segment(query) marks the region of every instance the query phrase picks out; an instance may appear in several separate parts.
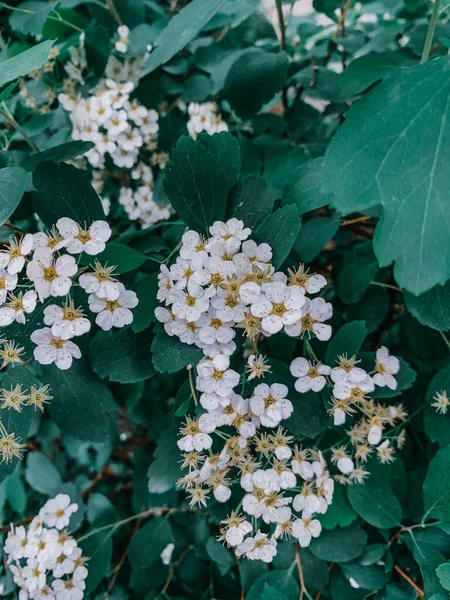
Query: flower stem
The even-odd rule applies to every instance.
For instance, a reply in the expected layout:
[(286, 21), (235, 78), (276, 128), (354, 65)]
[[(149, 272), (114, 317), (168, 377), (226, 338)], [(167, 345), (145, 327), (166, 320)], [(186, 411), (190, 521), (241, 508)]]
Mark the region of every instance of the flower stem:
[(439, 13), (440, 0), (435, 0), (434, 3), (432, 13), (428, 27), (427, 33), (420, 62), (420, 64), (426, 63), (429, 57), (432, 45), (434, 35)]

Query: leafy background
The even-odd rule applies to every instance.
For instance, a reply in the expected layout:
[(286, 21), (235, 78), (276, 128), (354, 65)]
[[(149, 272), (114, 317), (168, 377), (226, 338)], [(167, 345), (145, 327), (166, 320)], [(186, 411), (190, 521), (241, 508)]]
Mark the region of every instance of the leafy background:
[[(100, 200), (82, 171), (64, 162), (82, 155), (90, 144), (70, 141), (70, 121), (58, 104), (47, 114), (35, 113), (21, 104), (17, 80), (45, 64), (55, 40), (61, 51), (53, 74), (40, 78), (41, 92), (59, 87), (66, 49), (84, 32), (89, 61), (88, 87), (94, 85), (104, 70), (118, 18), (128, 25), (135, 55), (154, 45), (135, 95), (146, 107), (159, 109), (162, 102), (219, 100), (231, 133), (188, 139), (185, 123), (175, 110), (161, 120), (160, 143), (172, 159), (158, 184), (176, 212), (173, 225), (139, 230), (116, 212), (110, 217), (114, 235), (103, 258), (116, 265), (123, 280), (140, 298), (132, 327), (83, 339), (83, 357), (66, 373), (32, 364), (3, 371), (1, 384), (49, 382), (55, 399), (42, 419), (28, 408), (15, 418), (14, 428), (29, 440), (25, 462), (1, 468), (0, 509), (4, 535), (9, 523), (29, 519), (49, 496), (63, 490), (81, 505), (73, 528), (91, 562), (87, 593), (91, 598), (237, 598), (273, 600), (304, 598), (405, 600), (417, 598), (445, 600), (450, 589), (450, 415), (439, 415), (430, 405), (436, 392), (450, 388), (449, 340), (450, 318), (450, 236), (448, 202), (450, 31), (447, 7), (416, 0), (382, 0), (362, 3), (316, 0), (312, 4), (250, 0), (199, 0), (172, 2), (146, 0), (62, 0), (58, 2), (28, 1), (1, 4), (0, 101), (4, 150), (0, 156), (0, 234), (4, 242), (14, 229), (35, 230), (34, 213), (48, 226), (63, 215), (87, 222), (102, 215)], [(364, 486), (337, 486), (334, 503), (322, 521), (324, 533), (296, 557), (294, 544), (283, 544), (271, 566), (237, 560), (214, 538), (225, 508), (213, 503), (203, 510), (191, 510), (174, 485), (180, 474), (175, 436), (182, 416), (192, 409), (186, 366), (198, 362), (201, 352), (164, 335), (154, 318), (159, 263), (169, 260), (186, 225), (204, 233), (215, 219), (238, 217), (255, 230), (254, 238), (272, 244), (276, 268), (304, 261), (329, 278), (327, 300), (332, 300), (334, 337), (326, 349), (312, 343), (319, 357), (331, 362), (339, 352), (370, 352), (383, 343), (402, 359), (402, 380), (393, 402), (403, 402), (408, 411), (407, 442), (392, 466), (369, 465), (372, 475)], [(336, 438), (322, 403), (313, 395), (293, 395), (295, 412), (288, 429), (310, 445), (320, 434), (325, 445)], [(294, 339), (271, 340), (266, 349), (278, 380), (302, 346)], [(42, 310), (36, 310), (25, 327), (16, 327), (13, 338), (30, 351), (29, 333), (42, 322)], [(172, 566), (163, 566), (159, 554), (170, 541), (176, 543)], [(2, 569), (3, 595), (15, 593), (10, 575)]]

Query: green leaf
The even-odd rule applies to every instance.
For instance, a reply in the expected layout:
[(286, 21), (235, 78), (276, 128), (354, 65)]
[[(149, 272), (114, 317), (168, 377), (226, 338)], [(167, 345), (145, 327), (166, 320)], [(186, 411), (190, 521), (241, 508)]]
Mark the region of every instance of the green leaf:
[(148, 489), (151, 494), (161, 494), (173, 489), (178, 478), (182, 476), (179, 464), (179, 459), (180, 453), (176, 443), (177, 439), (176, 433), (171, 428), (162, 432), (158, 439), (157, 446), (154, 455), (154, 459), (149, 468), (148, 473)]
[(201, 233), (209, 235), (208, 227), (216, 220), (222, 220), (225, 214), (227, 195), (228, 191), (227, 176), (225, 170), (207, 150), (201, 142), (182, 136), (177, 144), (176, 149), (172, 151), (172, 159), (167, 166), (163, 185), (170, 202), (187, 226)]
[(144, 68), (143, 75), (152, 72), (159, 66), (166, 63), (189, 43), (222, 7), (226, 2), (226, 0), (194, 0), (186, 6), (176, 15), (171, 20), (158, 37), (155, 43), (155, 48), (151, 53)]
[[(107, 264), (110, 266), (114, 266), (114, 274), (120, 275), (129, 272), (138, 268), (148, 260), (145, 255), (131, 247), (117, 242), (107, 242), (105, 250), (99, 254), (94, 258), (103, 264)], [(93, 257), (83, 253), (80, 263), (83, 265), (88, 265), (93, 263)]]
[(449, 95), (450, 89), (450, 61), (445, 57), (419, 66), (399, 71), (395, 78), (389, 78), (368, 94), (349, 111), (345, 122), (334, 137), (325, 155), (323, 186), (324, 192), (335, 193), (334, 206), (344, 214), (364, 210), (382, 204), (383, 214), (375, 232), (374, 247), (380, 266), (387, 266), (394, 261), (394, 274), (399, 286), (415, 294), (421, 294), (438, 284), (443, 285), (450, 276), (450, 240), (448, 234), (448, 217), (445, 205), (448, 189), (446, 165), (450, 147)]
[(126, 384), (134, 383), (151, 377), (155, 372), (149, 357), (153, 334), (148, 332), (137, 334), (133, 333), (129, 327), (111, 335), (101, 332), (94, 339), (91, 345), (90, 352), (92, 359), (92, 368), (102, 378), (108, 377), (110, 381)]
[(91, 594), (103, 579), (109, 572), (112, 556), (113, 547), (112, 540), (112, 530), (106, 530), (90, 536), (87, 539), (79, 541), (79, 545), (83, 551), (83, 555), (89, 558), (88, 576), (86, 580), (86, 585), (85, 594)]
[(281, 266), (291, 251), (296, 241), (300, 231), (302, 223), (296, 205), (289, 205), (281, 208), (265, 218), (253, 234), (252, 238), (259, 243), (267, 242), (272, 248), (273, 252), (272, 264), (277, 269)]
[(436, 569), (436, 573), (443, 588), (450, 591), (450, 562), (446, 562), (441, 565)]
[(450, 363), (448, 363), (437, 372), (434, 376), (428, 386), (425, 397), (424, 420), (425, 432), (432, 442), (437, 442), (440, 446), (444, 446), (450, 443), (450, 411), (443, 415), (430, 405), (434, 402), (437, 393), (447, 392), (447, 394), (450, 398)]
[(227, 218), (233, 218), (241, 219), (245, 225), (253, 230), (257, 228), (262, 222), (267, 217), (272, 213), (274, 201), (273, 195), (268, 189), (264, 179), (255, 175), (250, 175), (243, 182), (239, 182), (229, 191)]
[(361, 300), (369, 286), (370, 282), (374, 280), (379, 268), (377, 261), (370, 243), (363, 243), (353, 246), (350, 256), (345, 256), (338, 278), (338, 288), (339, 296), (345, 304), (349, 304), (357, 302)]
[(55, 40), (47, 40), (15, 56), (0, 63), (0, 86), (25, 75), (41, 67), (47, 60), (51, 49)]
[(201, 359), (203, 355), (202, 351), (195, 346), (185, 344), (174, 336), (168, 336), (164, 330), (159, 330), (156, 335), (151, 346), (153, 364), (156, 370), (161, 373), (173, 373), (182, 369), (189, 365), (195, 366)]
[(25, 190), (27, 178), (26, 171), (20, 167), (6, 167), (1, 169), (0, 170), (0, 225), (6, 222), (18, 206)]
[(36, 192), (32, 194), (32, 203), (35, 210), (44, 223), (50, 227), (61, 217), (69, 217), (81, 224), (89, 224), (95, 219), (104, 220), (104, 212), (99, 197), (83, 173), (71, 165), (63, 163), (57, 164), (49, 162), (41, 162), (33, 173), (33, 182)]
[(376, 565), (364, 566), (354, 563), (344, 564), (340, 566), (342, 572), (348, 579), (353, 578), (357, 583), (361, 589), (373, 591), (379, 590), (383, 588), (389, 580), (390, 576), (381, 566)]
[(226, 78), (224, 90), (227, 98), (237, 114), (243, 118), (248, 118), (255, 114), (280, 91), (286, 81), (288, 62), (285, 52), (270, 53), (260, 49), (251, 49), (238, 57), (231, 67)]
[(314, 260), (338, 231), (340, 222), (338, 217), (325, 217), (313, 218), (303, 224), (294, 247), (302, 262), (308, 263)]
[(339, 355), (345, 354), (349, 357), (356, 355), (359, 351), (366, 335), (367, 331), (364, 321), (353, 321), (353, 322), (345, 324), (333, 337), (328, 345), (325, 363), (332, 366)]
[(2, 92), (0, 92), (0, 102), (2, 102), (8, 98), (9, 98), (12, 93), (14, 90), (19, 80), (15, 80), (6, 87), (4, 88)]
[(26, 171), (31, 172), (42, 162), (47, 161), (58, 163), (67, 161), (77, 157), (89, 151), (95, 145), (91, 142), (77, 140), (58, 145), (48, 149), (31, 155), (21, 165)]
[(300, 215), (327, 205), (331, 202), (332, 195), (323, 193), (321, 189), (321, 185), (323, 172), (323, 157), (318, 157), (302, 163), (292, 172), (287, 181), (283, 192), (282, 201), (283, 205), (296, 203)]
[(348, 486), (348, 498), (354, 510), (367, 522), (371, 525), (380, 529), (385, 529), (397, 526), (401, 526), (402, 510), (400, 503), (390, 487), (387, 483), (379, 479), (373, 480), (370, 477), (364, 484), (358, 485)]
[[(399, 359), (400, 365), (400, 372), (394, 376), (397, 381), (397, 386), (396, 390), (392, 390), (387, 387), (380, 387), (376, 386), (375, 390), (371, 394), (372, 397), (376, 399), (381, 398), (391, 398), (400, 395), (405, 390), (412, 386), (416, 379), (416, 372), (411, 368), (407, 362), (402, 359)], [(375, 354), (371, 364), (375, 365)]]
[(217, 163), (224, 171), (228, 189), (235, 185), (239, 178), (241, 166), (241, 149), (238, 139), (229, 133), (224, 131), (213, 135), (203, 134), (199, 135), (197, 139), (213, 157)]
[(129, 547), (129, 551), (128, 556), (133, 568), (144, 568), (150, 566), (158, 560), (162, 551), (172, 541), (173, 537), (172, 529), (169, 520), (164, 517), (156, 517), (144, 524), (133, 538)]
[(444, 475), (449, 472), (450, 466), (450, 445), (446, 447), (438, 451), (432, 460), (430, 461), (423, 488), (423, 493), (425, 516), (424, 514), (423, 521), (433, 518), (445, 521), (450, 521), (450, 479)]
[(375, 83), (381, 80), (394, 69), (397, 65), (389, 53), (379, 53), (373, 52), (352, 60), (344, 72), (339, 75), (336, 93), (338, 96), (345, 97), (354, 96), (362, 93)]
[(309, 549), (314, 555), (323, 560), (340, 563), (351, 561), (361, 555), (367, 542), (367, 536), (365, 532), (354, 524), (352, 526), (344, 528), (337, 528), (331, 531), (324, 530), (319, 537), (312, 540)]
[(50, 415), (61, 430), (68, 433), (75, 438), (82, 441), (104, 442), (110, 437), (112, 422), (115, 416), (116, 408), (113, 396), (104, 382), (90, 370), (85, 361), (81, 359), (74, 362), (69, 370), (64, 371), (53, 367), (49, 367), (49, 381), (54, 399), (49, 406)]
[(156, 320), (154, 313), (155, 308), (160, 304), (157, 298), (158, 284), (158, 274), (154, 273), (146, 276), (139, 283), (135, 289), (139, 302), (135, 309), (133, 309), (133, 316), (132, 329), (135, 333), (143, 331), (149, 327), (152, 322)]
[(446, 331), (450, 330), (450, 281), (443, 286), (438, 285), (423, 294), (416, 296), (406, 291), (404, 297), (406, 306), (413, 316), (423, 325), (442, 331)]
[(261, 597), (261, 600), (288, 600), (288, 599), (285, 595), (278, 591), (273, 587), (265, 583), (263, 593)]
[(220, 542), (215, 537), (211, 536), (208, 540), (206, 544), (206, 550), (209, 557), (216, 565), (220, 572), (222, 576), (227, 574), (232, 567), (235, 563), (235, 558), (227, 548)]
[(19, 11), (12, 12), (9, 18), (9, 23), (12, 29), (26, 35), (39, 36), (50, 12), (57, 8), (58, 3), (50, 3), (37, 0), (28, 0), (21, 3), (20, 8), (25, 12)]
[(445, 561), (445, 557), (428, 544), (423, 544), (419, 546), (413, 544), (412, 540), (408, 540), (407, 543), (413, 553), (414, 558), (417, 562), (419, 564), (423, 580), (423, 588), (426, 599), (432, 598), (434, 594), (440, 594), (442, 591), (442, 587), (438, 576), (435, 570)]
[(336, 482), (334, 487), (333, 500), (326, 513), (320, 515), (320, 521), (323, 528), (332, 530), (338, 526), (345, 527), (349, 525), (357, 518), (357, 514), (353, 509), (347, 498), (346, 489), (344, 486)]
[(27, 455), (27, 459), (25, 473), (25, 478), (27, 482), (33, 489), (42, 494), (52, 496), (57, 492), (62, 484), (62, 480), (59, 472), (51, 461), (45, 455), (40, 452), (32, 452)]

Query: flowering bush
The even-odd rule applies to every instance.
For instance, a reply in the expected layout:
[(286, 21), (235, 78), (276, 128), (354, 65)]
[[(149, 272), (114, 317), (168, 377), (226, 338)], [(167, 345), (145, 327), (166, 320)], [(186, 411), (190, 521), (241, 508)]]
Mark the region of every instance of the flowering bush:
[(231, 0), (146, 1), (135, 0), (25, 1), (0, 3), (2, 22), (0, 48), (0, 506), (3, 561), (0, 571), (0, 595), (21, 600), (147, 599), (360, 600), (449, 599), (450, 588), (450, 484), (445, 476), (450, 467), (450, 289), (446, 162), (449, 148), (448, 6), (434, 4)]

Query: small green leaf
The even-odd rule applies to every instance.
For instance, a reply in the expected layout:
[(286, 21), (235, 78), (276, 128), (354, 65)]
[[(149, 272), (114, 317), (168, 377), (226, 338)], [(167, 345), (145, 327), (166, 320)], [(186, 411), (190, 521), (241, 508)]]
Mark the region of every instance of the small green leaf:
[(263, 593), (261, 597), (261, 600), (288, 600), (287, 596), (286, 596), (271, 586), (266, 583), (264, 586)]
[(450, 466), (450, 445), (438, 451), (432, 460), (430, 461), (423, 488), (424, 507), (425, 513), (423, 520), (424, 522), (432, 518), (445, 521), (450, 521), (450, 479), (444, 475), (449, 472)]
[[(145, 255), (131, 247), (117, 242), (107, 242), (105, 250), (94, 257), (102, 264), (108, 264), (108, 266), (114, 266), (114, 274), (118, 275), (129, 272), (136, 269), (146, 262), (147, 258)], [(88, 265), (93, 263), (93, 257), (86, 254), (83, 254), (80, 262), (83, 265)]]
[(387, 53), (379, 53), (373, 52), (352, 60), (344, 72), (339, 76), (336, 94), (342, 97), (354, 96), (362, 93), (373, 84), (381, 80), (394, 69), (397, 65), (394, 59)]
[(369, 286), (370, 282), (374, 280), (379, 268), (371, 243), (356, 244), (352, 249), (351, 255), (345, 257), (343, 264), (338, 277), (338, 290), (339, 296), (345, 304), (349, 304), (357, 302), (363, 297)]
[(177, 437), (173, 430), (170, 428), (162, 432), (158, 439), (157, 446), (154, 455), (154, 459), (149, 468), (148, 473), (148, 489), (151, 494), (162, 494), (174, 488), (177, 480), (183, 475), (179, 463), (179, 450), (176, 443)]
[(338, 231), (340, 222), (338, 217), (318, 217), (310, 220), (303, 224), (294, 247), (295, 252), (299, 255), (301, 262), (308, 263), (314, 260)]
[(67, 161), (75, 158), (89, 151), (95, 145), (91, 142), (77, 140), (58, 145), (43, 151), (31, 155), (21, 165), (25, 170), (29, 172), (34, 170), (40, 162), (48, 161), (58, 163)]
[(133, 317), (132, 330), (136, 333), (143, 331), (148, 328), (155, 319), (154, 310), (160, 304), (157, 298), (158, 284), (158, 274), (154, 273), (146, 276), (139, 283), (135, 289), (139, 302), (135, 309), (133, 309)]
[(337, 357), (342, 354), (347, 354), (348, 357), (355, 355), (359, 352), (365, 337), (367, 333), (367, 329), (363, 321), (353, 321), (353, 322), (345, 324), (333, 337), (327, 348), (326, 357), (326, 364), (333, 366)]
[(264, 179), (255, 175), (249, 175), (243, 182), (239, 182), (229, 191), (227, 218), (237, 218), (242, 220), (246, 226), (254, 230), (272, 213), (274, 201), (273, 195), (268, 189)]
[(173, 537), (172, 529), (169, 520), (164, 517), (156, 517), (144, 524), (133, 538), (129, 547), (129, 560), (134, 568), (144, 568), (150, 566), (158, 560), (162, 551), (172, 541)]
[(55, 40), (47, 40), (15, 56), (0, 63), (0, 86), (25, 75), (41, 67), (47, 60), (51, 49)]
[(255, 114), (280, 91), (286, 81), (288, 62), (285, 52), (270, 53), (263, 50), (252, 48), (237, 58), (231, 67), (226, 78), (224, 90), (227, 98), (238, 115), (244, 118), (248, 118)]
[(217, 566), (222, 576), (229, 572), (231, 568), (235, 563), (235, 558), (225, 546), (212, 536), (208, 540), (206, 544), (206, 550), (209, 557)]
[(52, 3), (36, 0), (28, 0), (20, 4), (20, 11), (16, 11), (12, 12), (9, 18), (9, 23), (12, 29), (26, 35), (38, 36), (42, 33), (42, 29), (46, 21), (49, 14), (58, 7), (58, 2)]
[(189, 365), (195, 366), (201, 359), (203, 355), (202, 351), (195, 346), (185, 344), (174, 336), (168, 336), (165, 331), (159, 330), (154, 339), (151, 347), (153, 364), (156, 370), (161, 373), (173, 373), (182, 369)]
[(273, 252), (272, 264), (277, 269), (281, 266), (293, 248), (299, 234), (302, 223), (296, 205), (288, 205), (279, 209), (264, 219), (251, 237), (259, 243), (267, 242), (272, 248)]
[(83, 552), (84, 556), (88, 557), (89, 562), (88, 575), (86, 582), (85, 594), (90, 595), (100, 583), (108, 574), (111, 562), (113, 549), (112, 538), (112, 530), (102, 531), (90, 536), (86, 540), (82, 540), (78, 543)]
[(0, 170), (0, 225), (6, 222), (18, 206), (25, 190), (27, 178), (26, 171), (20, 167), (6, 167), (1, 169)]
[(450, 330), (450, 281), (443, 286), (438, 285), (423, 294), (416, 296), (408, 292), (404, 295), (406, 306), (413, 316), (423, 325), (442, 331), (446, 331)]
[(32, 452), (27, 455), (27, 459), (25, 473), (25, 478), (28, 484), (35, 490), (42, 494), (50, 496), (54, 495), (58, 490), (62, 484), (62, 480), (58, 471), (51, 461), (45, 455), (40, 452)]
[(373, 480), (370, 477), (365, 484), (348, 486), (348, 498), (354, 510), (367, 522), (371, 525), (380, 529), (385, 529), (397, 526), (401, 526), (402, 510), (400, 503), (390, 487), (387, 483), (379, 479)]
[(436, 573), (443, 588), (449, 591), (450, 591), (450, 562), (446, 562), (441, 565), (436, 569)]
[(323, 193), (321, 189), (322, 176), (323, 172), (323, 157), (318, 157), (302, 163), (292, 172), (287, 181), (284, 190), (282, 200), (283, 205), (296, 203), (300, 216), (305, 213), (325, 206), (331, 202), (332, 195)]
[(46, 225), (50, 227), (61, 217), (69, 217), (81, 224), (89, 224), (95, 219), (104, 220), (104, 211), (99, 197), (83, 173), (71, 165), (63, 163), (57, 164), (50, 162), (40, 162), (33, 173), (33, 183), (36, 190), (32, 195), (32, 203), (35, 210)]
[(309, 549), (314, 555), (323, 560), (340, 563), (347, 562), (355, 559), (361, 555), (367, 542), (367, 536), (365, 532), (356, 525), (352, 525), (344, 528), (339, 527), (331, 531), (324, 530), (318, 538), (312, 540)]

